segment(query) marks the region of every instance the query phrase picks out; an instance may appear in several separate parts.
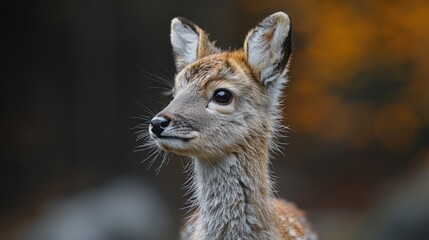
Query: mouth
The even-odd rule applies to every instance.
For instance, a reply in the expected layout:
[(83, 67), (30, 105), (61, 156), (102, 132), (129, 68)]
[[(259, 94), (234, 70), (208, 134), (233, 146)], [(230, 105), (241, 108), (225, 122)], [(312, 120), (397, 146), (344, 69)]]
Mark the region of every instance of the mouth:
[(193, 139), (193, 137), (189, 138), (184, 137), (172, 136), (157, 136), (159, 137), (155, 137), (159, 139), (174, 140), (178, 140), (182, 141), (187, 142)]
[(164, 133), (156, 134), (152, 131), (151, 127), (149, 130), (149, 134), (152, 139), (159, 142), (160, 143), (169, 145), (170, 144), (176, 145), (182, 143), (186, 143), (198, 137), (199, 135), (197, 131), (186, 132), (186, 134)]

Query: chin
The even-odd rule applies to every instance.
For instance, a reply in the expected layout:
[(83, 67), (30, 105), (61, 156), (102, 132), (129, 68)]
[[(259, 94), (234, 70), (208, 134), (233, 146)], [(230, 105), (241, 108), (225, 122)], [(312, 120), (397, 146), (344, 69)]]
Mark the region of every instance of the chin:
[(189, 157), (193, 155), (190, 152), (189, 145), (190, 145), (188, 141), (184, 141), (179, 139), (156, 139), (156, 143), (159, 148), (164, 151), (169, 153), (173, 153), (179, 155)]

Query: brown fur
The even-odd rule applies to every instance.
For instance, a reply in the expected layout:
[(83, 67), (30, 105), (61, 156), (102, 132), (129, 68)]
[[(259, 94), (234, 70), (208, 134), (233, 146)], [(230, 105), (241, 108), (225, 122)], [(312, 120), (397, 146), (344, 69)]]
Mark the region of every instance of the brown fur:
[[(197, 209), (189, 218), (182, 232), (182, 239), (266, 239), (305, 240), (316, 239), (305, 220), (304, 214), (291, 203), (274, 198), (272, 184), (269, 174), (269, 164), (270, 152), (275, 146), (275, 134), (280, 126), (280, 98), (284, 85), (287, 81), (286, 74), (291, 51), (290, 20), (285, 13), (275, 13), (267, 18), (247, 35), (243, 48), (235, 51), (220, 51), (201, 28), (186, 20), (174, 19), (172, 23), (172, 41), (178, 73), (175, 79), (173, 90), (174, 100), (154, 118), (158, 120), (169, 118), (168, 126), (151, 133), (158, 146), (165, 151), (191, 157), (195, 163), (194, 187), (196, 192), (196, 201)], [(214, 93), (219, 90), (227, 90), (233, 96), (227, 104), (220, 103), (213, 100)]]
[[(286, 240), (293, 240), (297, 237), (301, 238), (305, 237), (306, 229), (309, 228), (308, 223), (302, 220), (306, 217), (305, 216), (304, 212), (300, 210), (292, 203), (279, 199), (273, 199), (272, 202), (276, 213), (275, 222), (276, 227), (280, 230), (281, 239)], [(191, 226), (195, 224), (199, 216), (199, 209), (195, 209), (188, 219), (182, 230), (182, 236), (184, 231), (186, 231), (185, 227), (191, 225)]]

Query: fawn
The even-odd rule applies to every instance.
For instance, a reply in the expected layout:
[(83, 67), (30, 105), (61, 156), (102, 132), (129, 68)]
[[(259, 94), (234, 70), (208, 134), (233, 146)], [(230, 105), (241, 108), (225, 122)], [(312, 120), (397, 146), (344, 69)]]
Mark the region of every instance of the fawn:
[(287, 71), (292, 49), (291, 28), (289, 16), (281, 11), (267, 17), (248, 34), (245, 40), (243, 49), (235, 51), (220, 51), (209, 38), (206, 32), (192, 22), (184, 18), (173, 18), (171, 25), (171, 40), (177, 73), (172, 91), (173, 99), (166, 108), (156, 115), (150, 122), (149, 129), (150, 138), (161, 150), (192, 158), (194, 170), (193, 183), (196, 209), (182, 231), (182, 239), (208, 240), (221, 239), (316, 239), (300, 211), (292, 204), (274, 197), (272, 184), (269, 174), (269, 161), (270, 153), (276, 146), (276, 133), (282, 129), (281, 120), (281, 102), (282, 91), (287, 81)]

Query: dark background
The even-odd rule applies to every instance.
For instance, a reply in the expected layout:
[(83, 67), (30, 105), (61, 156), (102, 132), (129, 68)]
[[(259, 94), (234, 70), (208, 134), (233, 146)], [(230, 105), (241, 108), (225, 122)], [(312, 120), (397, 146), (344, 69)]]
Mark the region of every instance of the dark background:
[[(149, 209), (163, 209), (163, 213), (142, 210), (141, 218), (157, 221), (159, 229), (149, 228), (142, 219), (140, 231), (131, 237), (119, 230), (111, 231), (108, 226), (104, 239), (175, 239), (186, 210), (184, 160), (175, 157), (157, 174), (160, 159), (148, 170), (149, 162), (141, 163), (148, 155), (147, 151), (133, 152), (143, 142), (136, 142), (133, 127), (143, 122), (135, 117), (160, 110), (170, 99), (161, 95), (159, 78), (172, 82), (175, 75), (169, 39), (170, 21), (175, 16), (187, 17), (209, 32), (221, 48), (240, 48), (247, 32), (266, 16), (276, 11), (285, 11), (293, 18), (294, 48), (285, 108), (285, 124), (291, 126), (282, 155), (275, 156), (273, 167), (280, 196), (296, 203), (307, 212), (321, 239), (428, 239), (429, 209), (429, 16), (429, 3), (423, 0), (407, 1), (274, 1), (210, 1), (82, 0), (68, 1), (38, 0), (34, 1), (3, 1), (2, 6), (1, 123), (0, 130), (1, 161), (0, 166), (0, 239), (10, 239), (54, 239), (43, 236), (53, 230), (69, 229), (68, 220), (52, 221), (44, 231), (37, 229), (53, 215), (61, 219), (69, 219), (69, 212), (61, 212), (64, 206), (71, 203), (80, 210), (79, 196), (100, 195), (92, 206), (102, 206), (96, 202), (109, 200), (97, 189), (109, 189), (116, 181), (134, 184), (145, 191), (140, 197), (143, 210), (144, 199), (154, 197)], [(103, 214), (127, 204), (117, 200)], [(67, 239), (97, 239), (69, 234)], [(89, 229), (104, 228), (96, 225), (86, 225)]]

